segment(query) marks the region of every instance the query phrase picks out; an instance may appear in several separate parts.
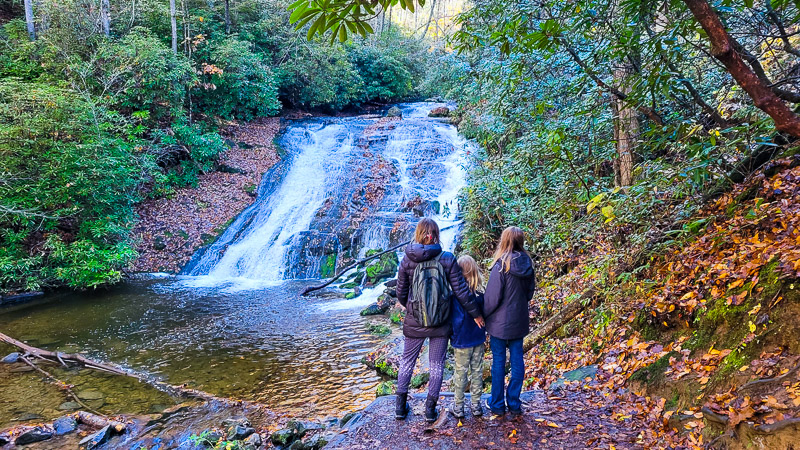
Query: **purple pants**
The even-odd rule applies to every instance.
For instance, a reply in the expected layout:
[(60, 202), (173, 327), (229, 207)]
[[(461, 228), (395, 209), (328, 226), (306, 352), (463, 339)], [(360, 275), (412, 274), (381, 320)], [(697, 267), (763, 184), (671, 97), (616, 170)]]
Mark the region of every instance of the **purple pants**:
[[(429, 354), (430, 376), (428, 384), (428, 400), (434, 400), (438, 399), (442, 383), (443, 372), (449, 338), (449, 336), (433, 337), (429, 338)], [(402, 394), (408, 392), (411, 377), (422, 347), (426, 338), (416, 338), (404, 337), (404, 349), (398, 377), (398, 382), (397, 393)]]

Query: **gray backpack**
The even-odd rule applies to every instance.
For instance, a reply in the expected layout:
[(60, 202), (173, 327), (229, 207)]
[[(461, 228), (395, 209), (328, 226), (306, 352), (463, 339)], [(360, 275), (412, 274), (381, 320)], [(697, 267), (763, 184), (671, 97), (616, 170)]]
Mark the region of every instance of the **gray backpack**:
[(450, 314), (451, 289), (444, 268), (439, 261), (441, 254), (432, 259), (418, 264), (414, 271), (412, 287), (412, 299), (410, 312), (416, 321), (423, 327), (437, 327), (449, 320)]

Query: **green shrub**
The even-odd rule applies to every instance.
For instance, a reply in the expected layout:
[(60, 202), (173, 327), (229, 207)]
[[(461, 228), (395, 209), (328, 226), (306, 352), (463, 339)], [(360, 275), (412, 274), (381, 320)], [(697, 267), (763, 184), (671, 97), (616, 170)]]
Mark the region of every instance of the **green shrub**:
[(170, 48), (152, 35), (150, 31), (141, 27), (137, 27), (117, 42), (110, 41), (104, 44), (100, 52), (100, 69), (103, 73), (99, 78), (117, 77), (121, 86), (118, 102), (122, 108), (132, 111), (148, 111), (152, 119), (158, 120), (165, 116), (179, 116), (186, 98), (187, 87), (193, 85), (197, 80), (189, 60), (181, 54), (173, 54)]
[(72, 91), (45, 84), (6, 80), (0, 84), (0, 222), (0, 290), (33, 289), (62, 284), (78, 287), (91, 287), (118, 281), (122, 269), (136, 254), (125, 241), (133, 220), (132, 204), (139, 199), (137, 188), (142, 173), (154, 168), (132, 156), (141, 143), (128, 137), (130, 124), (118, 114), (99, 105), (90, 103)]
[(256, 117), (273, 115), (279, 111), (281, 106), (278, 100), (277, 84), (270, 68), (265, 63), (261, 55), (251, 52), (249, 43), (239, 40), (234, 37), (230, 37), (218, 42), (211, 42), (200, 54), (201, 85), (195, 92), (199, 109), (205, 113), (225, 118), (233, 118), (250, 120)]

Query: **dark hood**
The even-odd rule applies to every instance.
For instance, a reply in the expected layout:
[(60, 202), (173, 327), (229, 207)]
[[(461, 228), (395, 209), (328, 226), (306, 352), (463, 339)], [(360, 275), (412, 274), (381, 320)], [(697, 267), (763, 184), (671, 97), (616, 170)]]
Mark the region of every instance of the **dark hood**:
[(533, 267), (531, 258), (525, 252), (514, 252), (512, 256), (508, 273), (519, 278), (526, 278), (533, 275)]
[(442, 248), (440, 244), (434, 244), (426, 245), (412, 242), (405, 248), (405, 256), (416, 263), (420, 263), (434, 258), (438, 255), (442, 253)]

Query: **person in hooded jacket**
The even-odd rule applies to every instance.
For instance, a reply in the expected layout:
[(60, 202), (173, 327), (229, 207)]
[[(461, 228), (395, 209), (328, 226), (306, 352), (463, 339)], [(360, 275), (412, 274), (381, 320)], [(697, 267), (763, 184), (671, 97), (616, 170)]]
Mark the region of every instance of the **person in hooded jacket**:
[[(525, 372), (523, 356), (523, 339), (530, 332), (529, 304), (535, 288), (535, 278), (532, 260), (524, 249), (524, 234), (519, 227), (508, 227), (503, 232), (494, 259), (485, 293), (483, 309), (487, 332), (490, 336), (490, 346), (493, 358), (491, 372), (492, 379), (491, 398), (488, 405), (493, 414), (504, 415), (507, 409), (514, 415), (522, 414), (520, 396)], [(506, 355), (506, 349), (510, 355), (511, 374), (506, 392), (504, 394)]]
[[(410, 409), (407, 400), (411, 376), (425, 339), (429, 339), (430, 378), (428, 382), (428, 393), (425, 405), (425, 417), (428, 422), (433, 422), (439, 417), (436, 407), (441, 387), (444, 365), (451, 329), (451, 318), (446, 316), (440, 326), (426, 327), (419, 323), (408, 310), (403, 323), (404, 348), (399, 371), (396, 398), (396, 416), (398, 420), (405, 419)], [(412, 289), (414, 273), (418, 264), (438, 257), (454, 296), (463, 308), (479, 326), (484, 327), (483, 318), (460, 268), (453, 254), (442, 250), (439, 240), (439, 227), (433, 219), (425, 218), (417, 224), (414, 241), (405, 248), (405, 255), (399, 266), (396, 290), (399, 303), (405, 308), (411, 308), (410, 302), (416, 301)]]

